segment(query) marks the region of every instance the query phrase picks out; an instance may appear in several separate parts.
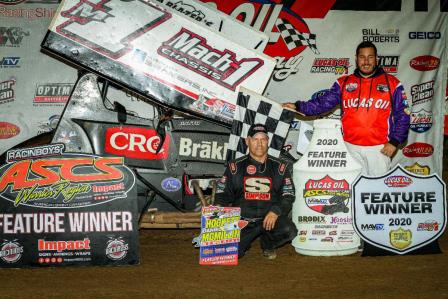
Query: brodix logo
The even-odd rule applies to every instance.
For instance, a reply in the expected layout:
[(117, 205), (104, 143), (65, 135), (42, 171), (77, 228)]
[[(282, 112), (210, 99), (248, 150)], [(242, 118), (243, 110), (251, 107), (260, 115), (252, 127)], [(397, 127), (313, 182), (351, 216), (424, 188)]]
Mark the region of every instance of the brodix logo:
[(106, 133), (105, 152), (111, 154), (122, 156), (129, 158), (144, 160), (162, 160), (167, 159), (169, 153), (170, 135), (166, 135), (163, 145), (159, 152), (156, 152), (160, 142), (160, 138), (157, 134), (156, 130), (136, 127), (114, 127), (106, 129)]
[[(52, 208), (66, 208), (88, 206), (107, 202), (118, 198), (125, 197), (126, 193), (133, 188), (135, 180), (133, 173), (123, 164), (123, 157), (102, 157), (80, 154), (67, 154), (58, 157), (43, 159), (18, 161), (14, 163), (7, 164), (0, 168), (0, 196), (17, 206), (21, 205)], [(117, 182), (123, 182), (126, 189), (108, 193), (110, 199), (100, 202), (94, 202), (92, 194), (92, 186), (106, 186)]]

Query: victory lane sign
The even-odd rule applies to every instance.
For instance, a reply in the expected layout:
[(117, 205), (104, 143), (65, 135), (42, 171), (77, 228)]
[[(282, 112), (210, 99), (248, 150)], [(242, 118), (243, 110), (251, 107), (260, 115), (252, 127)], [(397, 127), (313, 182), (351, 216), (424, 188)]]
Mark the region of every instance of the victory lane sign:
[(428, 176), (421, 176), (413, 174), (405, 170), (398, 164), (393, 170), (380, 177), (372, 177), (360, 176), (353, 185), (352, 189), (353, 199), (353, 206), (354, 228), (362, 239), (372, 245), (396, 254), (405, 254), (427, 245), (436, 240), (444, 231), (446, 223), (445, 183), (435, 174)]

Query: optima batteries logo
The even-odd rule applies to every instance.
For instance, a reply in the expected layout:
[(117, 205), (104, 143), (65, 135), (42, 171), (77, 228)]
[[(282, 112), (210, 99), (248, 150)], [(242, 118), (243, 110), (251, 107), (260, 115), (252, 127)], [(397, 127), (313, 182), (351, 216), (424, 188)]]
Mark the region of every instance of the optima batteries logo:
[(66, 103), (69, 98), (73, 85), (68, 83), (47, 83), (43, 84), (38, 84), (36, 88), (35, 96), (33, 102), (33, 103), (37, 104), (60, 103)]
[(162, 44), (158, 49), (158, 54), (203, 76), (231, 90), (235, 90), (237, 86), (264, 64), (262, 60), (257, 58), (244, 58), (240, 60), (236, 60), (236, 54), (227, 49), (220, 51), (208, 45), (206, 39), (183, 28), (177, 34), (167, 41)]
[(314, 61), (310, 72), (313, 73), (332, 73), (336, 75), (348, 74), (348, 69), (350, 65), (349, 60), (349, 58), (316, 58)]
[(398, 71), (399, 60), (399, 56), (378, 56), (378, 65), (383, 68), (384, 71), (390, 74), (396, 74)]

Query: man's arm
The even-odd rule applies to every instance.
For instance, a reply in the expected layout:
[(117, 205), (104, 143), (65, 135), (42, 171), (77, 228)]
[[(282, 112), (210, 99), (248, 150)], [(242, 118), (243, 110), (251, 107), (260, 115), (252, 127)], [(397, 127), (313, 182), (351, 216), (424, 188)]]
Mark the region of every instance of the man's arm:
[(231, 162), (229, 162), (229, 164), (226, 168), (224, 174), (218, 182), (217, 185), (217, 189), (216, 198), (214, 203), (215, 205), (224, 206), (229, 206), (233, 203), (235, 196), (234, 197), (233, 185), (232, 178), (233, 180), (233, 175), (230, 170), (229, 166)]
[(335, 107), (341, 102), (341, 89), (338, 82), (335, 82), (331, 88), (331, 89), (322, 95), (314, 99), (307, 101), (298, 101), (294, 103), (284, 103), (282, 106), (289, 109), (294, 109), (298, 112), (308, 116), (317, 115), (330, 111)]
[(390, 144), (397, 146), (407, 140), (409, 130), (410, 122), (410, 109), (407, 100), (407, 98), (403, 87), (400, 83), (395, 90), (393, 96), (392, 101), (392, 105), (393, 129), (388, 136)]

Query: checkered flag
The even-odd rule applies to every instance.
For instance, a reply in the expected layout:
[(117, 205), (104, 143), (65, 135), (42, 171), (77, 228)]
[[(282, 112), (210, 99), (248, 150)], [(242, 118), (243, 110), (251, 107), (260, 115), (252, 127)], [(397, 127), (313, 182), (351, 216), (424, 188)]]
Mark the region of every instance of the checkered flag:
[(309, 33), (303, 33), (296, 30), (294, 26), (289, 23), (288, 21), (278, 18), (276, 22), (276, 26), (282, 37), (287, 47), (290, 51), (300, 46), (307, 46), (316, 54), (320, 54), (317, 48), (316, 43), (316, 35)]
[(294, 117), (294, 111), (283, 109), (280, 104), (272, 101), (256, 93), (244, 88), (240, 88), (230, 136), (227, 151), (226, 161), (231, 161), (247, 154), (247, 146), (245, 142), (250, 126), (255, 123), (259, 123), (263, 124), (267, 127), (269, 140), (269, 149), (268, 154), (278, 158), (285, 141), (291, 122)]

